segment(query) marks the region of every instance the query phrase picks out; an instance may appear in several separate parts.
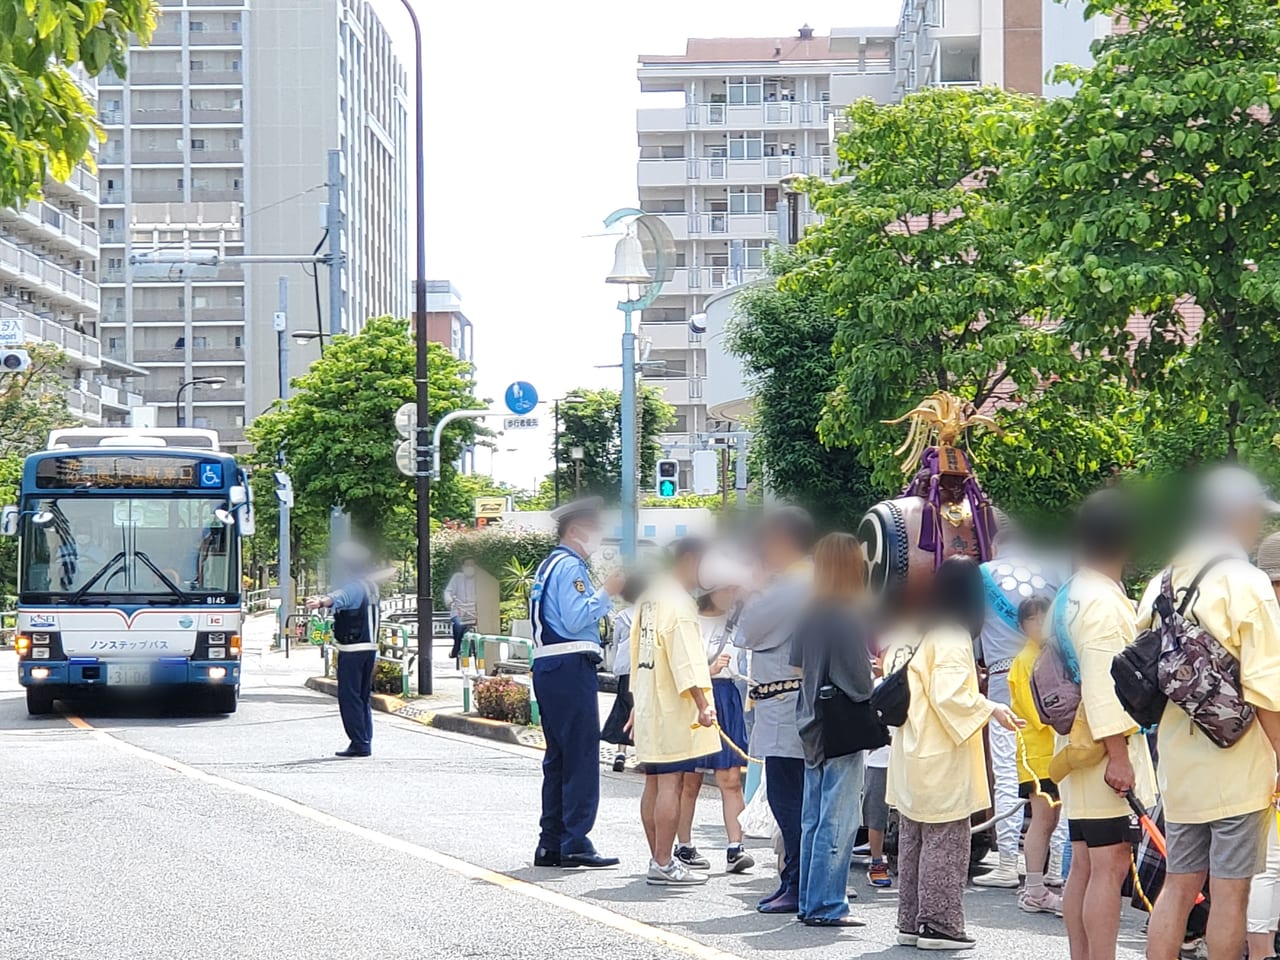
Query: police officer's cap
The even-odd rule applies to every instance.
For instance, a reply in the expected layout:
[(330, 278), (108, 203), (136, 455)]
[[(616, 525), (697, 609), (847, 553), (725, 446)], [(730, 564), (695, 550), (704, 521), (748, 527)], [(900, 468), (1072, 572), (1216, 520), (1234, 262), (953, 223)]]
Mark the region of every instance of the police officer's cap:
[(553, 510), (550, 515), (552, 520), (562, 527), (569, 522), (582, 519), (599, 521), (604, 505), (602, 497), (590, 496), (567, 503)]

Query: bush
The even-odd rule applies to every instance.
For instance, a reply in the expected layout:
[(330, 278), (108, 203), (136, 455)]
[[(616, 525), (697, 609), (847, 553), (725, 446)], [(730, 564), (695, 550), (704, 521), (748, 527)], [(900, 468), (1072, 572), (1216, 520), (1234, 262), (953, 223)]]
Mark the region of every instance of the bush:
[(448, 578), (459, 569), (463, 557), (472, 556), (481, 568), (496, 578), (503, 579), (512, 560), (525, 564), (538, 565), (557, 544), (554, 533), (498, 526), (476, 530), (445, 530), (432, 535), (431, 550), (433, 593), (439, 607)]
[(530, 692), (527, 686), (506, 676), (476, 680), (473, 686), (475, 710), (483, 717), (527, 726), (531, 721)]

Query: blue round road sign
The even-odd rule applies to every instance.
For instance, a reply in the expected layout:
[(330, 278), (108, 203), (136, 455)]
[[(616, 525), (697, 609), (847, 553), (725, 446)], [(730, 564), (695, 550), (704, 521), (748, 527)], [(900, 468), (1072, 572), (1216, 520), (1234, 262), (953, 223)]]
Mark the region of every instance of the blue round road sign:
[(520, 415), (528, 414), (535, 408), (538, 402), (538, 395), (536, 390), (529, 382), (518, 381), (511, 384), (507, 389), (505, 395), (505, 401), (508, 408), (511, 412)]

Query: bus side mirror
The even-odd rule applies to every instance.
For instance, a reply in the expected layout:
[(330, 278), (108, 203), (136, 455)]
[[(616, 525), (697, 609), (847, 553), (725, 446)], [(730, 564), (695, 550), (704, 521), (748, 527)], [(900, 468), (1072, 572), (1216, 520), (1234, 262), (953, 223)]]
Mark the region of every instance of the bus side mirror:
[(0, 536), (11, 537), (16, 535), (18, 531), (19, 521), (19, 507), (11, 505), (3, 507), (0, 511)]

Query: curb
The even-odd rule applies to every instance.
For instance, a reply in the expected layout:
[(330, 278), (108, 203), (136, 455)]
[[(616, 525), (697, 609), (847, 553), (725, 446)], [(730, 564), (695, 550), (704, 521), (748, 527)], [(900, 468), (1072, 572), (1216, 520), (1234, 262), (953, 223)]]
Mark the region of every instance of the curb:
[[(386, 694), (375, 693), (371, 696), (373, 709), (410, 720), (443, 731), (468, 735), (536, 749), (545, 749), (545, 741), (540, 729), (515, 725), (500, 721), (460, 713), (432, 711), (423, 703)], [(310, 677), (304, 682), (307, 688), (332, 696), (337, 696), (337, 680), (321, 677)]]

